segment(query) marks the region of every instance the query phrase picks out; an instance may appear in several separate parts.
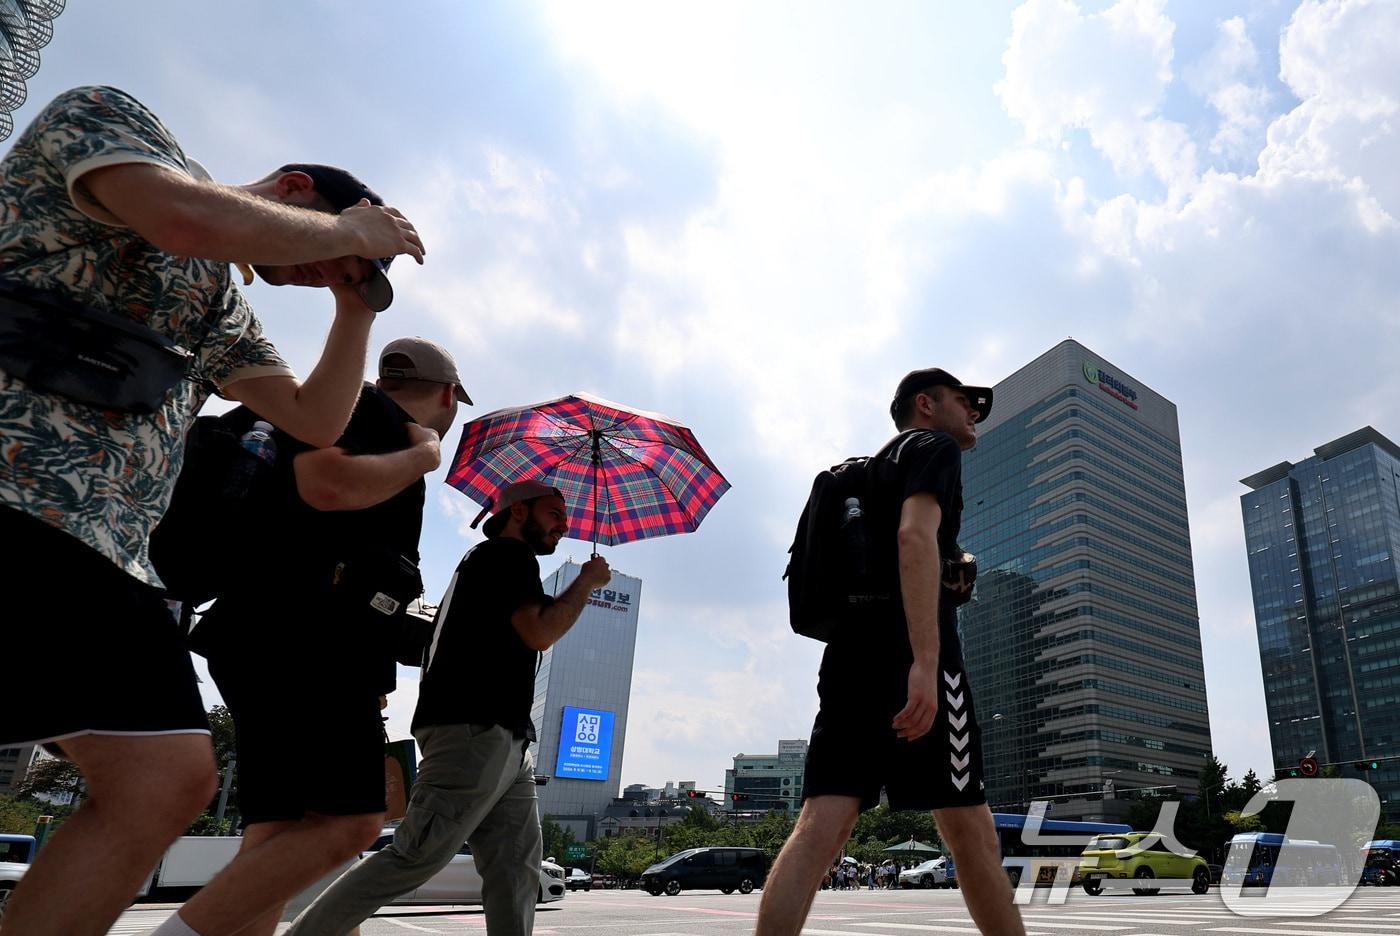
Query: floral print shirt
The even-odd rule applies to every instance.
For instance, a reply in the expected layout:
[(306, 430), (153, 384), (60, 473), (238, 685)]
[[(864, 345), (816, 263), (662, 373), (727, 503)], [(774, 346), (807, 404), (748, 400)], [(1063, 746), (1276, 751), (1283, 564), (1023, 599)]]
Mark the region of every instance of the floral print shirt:
[(122, 314), (161, 333), (195, 354), (190, 375), (176, 384), (157, 413), (141, 415), (100, 409), (37, 391), (0, 369), (0, 507), (20, 510), (69, 533), (146, 584), (161, 585), (148, 557), (148, 535), (165, 511), (182, 462), (184, 434), (211, 391), (242, 379), (293, 373), (262, 333), (260, 322), (233, 283), (227, 263), (165, 253), (122, 224), (91, 195), (82, 180), (92, 169), (123, 164), (152, 164), (202, 180), (209, 177), (147, 108), (123, 91), (108, 87), (82, 87), (65, 92), (44, 109), (0, 161), (0, 278), (64, 294), (83, 304)]

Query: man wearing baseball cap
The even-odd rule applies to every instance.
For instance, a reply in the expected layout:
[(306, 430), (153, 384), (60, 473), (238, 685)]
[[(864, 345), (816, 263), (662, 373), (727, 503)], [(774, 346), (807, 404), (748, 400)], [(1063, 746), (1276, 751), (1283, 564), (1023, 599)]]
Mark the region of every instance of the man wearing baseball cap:
[(394, 690), (397, 650), (412, 626), (405, 607), (421, 593), (418, 549), (426, 491), (424, 476), (440, 465), (439, 439), (454, 422), (459, 402), (471, 403), (450, 354), (441, 345), (418, 336), (392, 340), (380, 354), (378, 383), (365, 385), (346, 431), (332, 448), (314, 449), (276, 432), (278, 484), (286, 499), (262, 555), (253, 559), (236, 587), (218, 599), (198, 627), (213, 676), (236, 726), (239, 809), (246, 825), (239, 858), (182, 908), (178, 916), (195, 932), (207, 933), (251, 901), (251, 889), (279, 900), (239, 934), (271, 936), (289, 898), (361, 850), (382, 828), (385, 806), (381, 697)]
[(975, 566), (957, 544), (962, 506), (961, 452), (976, 445), (976, 427), (991, 411), (992, 389), (965, 385), (943, 369), (929, 368), (910, 372), (898, 384), (889, 411), (899, 433), (868, 462), (865, 512), (871, 568), (892, 590), (892, 600), (875, 604), (827, 643), (818, 680), (819, 705), (806, 762), (802, 811), (767, 880), (756, 923), (756, 936), (798, 936), (824, 873), (846, 842), (861, 812), (878, 804), (883, 789), (892, 810), (930, 810), (957, 863), (958, 880), (971, 915), (982, 932), (1013, 936), (1025, 933), (1001, 864), (999, 843), (983, 789), (981, 743), (957, 632), (956, 605), (970, 599)]
[(611, 580), (607, 562), (596, 556), (583, 564), (573, 582), (557, 597), (544, 592), (537, 556), (552, 554), (569, 528), (565, 497), (544, 480), (528, 480), (503, 487), (488, 510), (494, 512), (483, 528), (487, 538), (465, 554), (440, 605), (412, 727), (422, 756), (406, 815), (392, 842), (347, 871), (300, 915), (285, 936), (340, 936), (401, 894), (417, 888), (448, 863), (466, 841), (482, 879), (486, 927), (491, 936), (527, 936), (532, 933), (542, 847), (533, 762), (528, 749), (537, 736), (530, 716), (539, 655), (572, 629), (593, 590)]
[[(52, 650), (44, 630), (21, 623), (41, 619), (53, 594), (64, 594), (67, 627), (61, 668), (11, 667), (6, 684), (26, 703), (0, 711), (0, 748), (40, 742), (60, 751), (83, 773), (87, 792), (78, 811), (46, 843), (6, 906), (6, 930), (36, 936), (106, 934), (167, 847), (208, 804), (217, 780), (205, 709), (181, 634), (172, 626), (148, 539), (170, 502), (191, 425), (211, 393), (246, 404), (270, 422), (312, 445), (330, 445), (343, 432), (359, 394), (374, 311), (388, 304), (381, 259), (407, 253), (422, 263), (424, 246), (411, 222), (341, 170), (307, 165), (240, 185), (219, 184), (188, 153), (153, 111), (121, 89), (90, 85), (65, 91), (41, 110), (0, 161), (0, 345), (5, 349), (0, 389), (0, 539), (16, 545), (0, 572), (7, 600), (6, 659), (38, 659)], [(318, 362), (300, 379), (282, 358), (234, 280), (229, 264), (255, 265), (268, 283), (326, 287), (336, 310)], [(138, 347), (165, 349), (166, 368), (143, 367), (91, 335), (126, 336)], [(202, 936), (232, 932), (215, 926)]]

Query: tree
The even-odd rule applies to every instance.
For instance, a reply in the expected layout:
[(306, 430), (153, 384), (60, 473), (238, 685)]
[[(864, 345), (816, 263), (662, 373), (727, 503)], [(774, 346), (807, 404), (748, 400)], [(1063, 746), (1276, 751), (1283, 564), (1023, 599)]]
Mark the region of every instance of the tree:
[(1232, 811), (1225, 814), (1225, 819), (1236, 834), (1260, 831), (1264, 829), (1263, 819), (1257, 814), (1246, 816), (1239, 811)]
[(70, 761), (56, 758), (45, 758), (33, 763), (22, 779), (12, 787), (18, 797), (29, 799), (52, 799), (58, 801), (69, 800), (75, 802), (85, 793), (85, 784), (79, 768)]
[(649, 866), (657, 860), (657, 843), (653, 835), (627, 834), (601, 840), (597, 845), (594, 862), (594, 870), (617, 877), (627, 879), (637, 878)]
[(53, 815), (53, 807), (7, 794), (0, 794), (0, 833), (17, 834), (34, 834), (37, 817), (41, 815)]
[(572, 831), (564, 828), (551, 820), (546, 819), (542, 823), (543, 847), (543, 853), (545, 857), (551, 857), (558, 862), (566, 861), (566, 856), (569, 846), (576, 844), (576, 837)]
[(185, 835), (194, 836), (226, 836), (231, 834), (231, 821), (227, 819), (220, 820), (210, 813), (206, 811), (196, 818), (186, 830)]
[(232, 715), (225, 705), (215, 705), (207, 714), (211, 732), (211, 741), (213, 746), (216, 765), (221, 769), (230, 760), (236, 756), (236, 734)]

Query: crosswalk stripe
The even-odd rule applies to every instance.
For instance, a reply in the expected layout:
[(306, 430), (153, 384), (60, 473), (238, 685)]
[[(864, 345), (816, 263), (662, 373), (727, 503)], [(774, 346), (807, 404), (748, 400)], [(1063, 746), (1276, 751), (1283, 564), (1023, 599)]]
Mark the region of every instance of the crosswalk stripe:
[(1266, 929), (1260, 929), (1255, 926), (1212, 926), (1210, 933), (1265, 933), (1269, 936), (1337, 936), (1329, 929), (1281, 929), (1276, 926)]
[(1109, 931), (1119, 931), (1132, 928), (1131, 924), (1122, 923), (1114, 924), (1083, 922), (1065, 923), (1052, 921), (1039, 917), (1024, 916), (1023, 919), (1029, 922), (1034, 922), (1034, 926), (1041, 927)]

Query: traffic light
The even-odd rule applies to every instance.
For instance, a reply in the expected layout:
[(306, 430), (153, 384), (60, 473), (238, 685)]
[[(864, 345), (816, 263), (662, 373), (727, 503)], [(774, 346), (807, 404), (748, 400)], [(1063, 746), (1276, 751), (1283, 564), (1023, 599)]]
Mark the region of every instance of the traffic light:
[(699, 791), (692, 789), (686, 791), (688, 798), (700, 798), (703, 794)]
[(1378, 770), (1380, 766), (1378, 761), (1373, 760), (1355, 762), (1353, 765), (1358, 771), (1367, 771)]
[(731, 800), (734, 802), (748, 801), (750, 797), (748, 793), (742, 793), (736, 792), (731, 794)]

